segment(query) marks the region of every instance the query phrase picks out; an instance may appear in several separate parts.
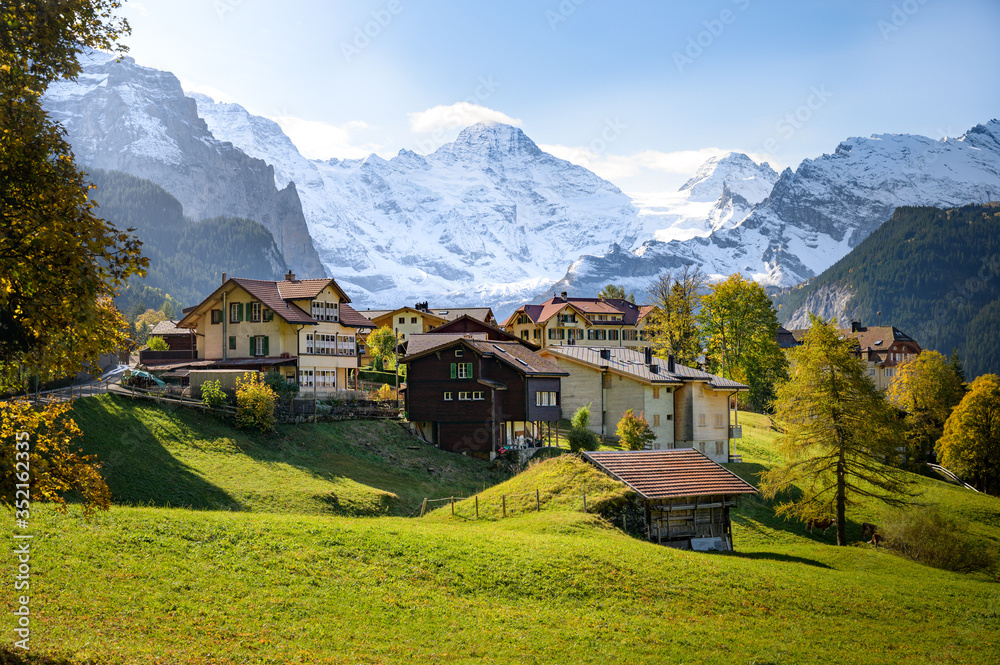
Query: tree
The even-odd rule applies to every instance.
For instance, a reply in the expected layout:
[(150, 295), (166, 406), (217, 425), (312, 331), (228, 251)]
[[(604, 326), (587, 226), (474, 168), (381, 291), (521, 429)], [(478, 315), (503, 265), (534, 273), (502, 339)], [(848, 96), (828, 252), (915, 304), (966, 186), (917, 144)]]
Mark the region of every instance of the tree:
[(966, 377), (963, 363), (960, 356), (957, 348), (953, 348), (952, 352), (948, 359), (950, 367), (960, 383), (964, 394), (966, 383)]
[(236, 421), (238, 427), (263, 431), (274, 431), (276, 422), (275, 412), (277, 399), (277, 394), (261, 377), (258, 372), (248, 373), (237, 379), (236, 388), (236, 398), (237, 406)]
[(1000, 493), (1000, 377), (994, 374), (987, 374), (979, 377), (970, 384), (968, 392), (951, 414), (945, 424), (943, 436), (939, 440), (936, 447), (939, 463), (961, 477), (971, 479), (981, 490), (995, 494)]
[(169, 350), (169, 346), (162, 336), (153, 336), (148, 339), (147, 348), (152, 351), (165, 351)]
[(598, 292), (598, 297), (606, 299), (617, 299), (626, 300), (631, 303), (635, 304), (634, 294), (630, 293), (626, 294), (624, 287), (619, 285), (612, 284), (608, 284)]
[(394, 357), (397, 341), (396, 336), (392, 329), (387, 326), (383, 326), (370, 333), (366, 341), (368, 348), (374, 360), (375, 368), (380, 371), (387, 365), (390, 358)]
[(778, 504), (777, 513), (805, 519), (834, 516), (837, 521), (837, 545), (846, 545), (846, 508), (858, 497), (867, 497), (895, 506), (906, 505), (908, 487), (899, 470), (882, 463), (894, 453), (903, 435), (896, 410), (868, 378), (864, 362), (855, 355), (851, 340), (842, 338), (834, 324), (812, 317), (812, 326), (805, 336), (802, 345), (792, 350), (791, 378), (778, 387), (775, 419), (783, 433), (776, 442), (787, 461), (761, 475), (761, 489), (769, 499), (796, 486), (802, 495), (790, 496)]
[(597, 450), (599, 443), (597, 435), (592, 431), (588, 427), (590, 419), (590, 404), (578, 409), (574, 414), (571, 421), (571, 428), (567, 438), (569, 445), (571, 451), (575, 453), (584, 450), (590, 451)]
[(906, 413), (907, 439), (906, 461), (912, 466), (916, 464), (921, 465), (927, 461), (943, 431), (944, 425), (955, 406), (962, 400), (964, 389), (960, 379), (947, 359), (937, 351), (927, 350), (900, 365), (888, 390), (889, 400)]
[(759, 412), (765, 410), (774, 397), (776, 384), (787, 377), (787, 361), (776, 341), (778, 324), (776, 311), (768, 295), (759, 284), (736, 273), (724, 280), (711, 285), (707, 294), (702, 297), (698, 319), (707, 341), (710, 356), (713, 360), (713, 370), (725, 377), (746, 382), (750, 388), (748, 398), (751, 407)]
[(20, 509), (16, 502), (25, 497), (15, 494), (19, 484), (27, 484), (31, 501), (53, 501), (65, 513), (65, 494), (74, 492), (81, 497), (84, 514), (88, 515), (95, 509), (108, 509), (110, 505), (110, 492), (100, 472), (100, 464), (95, 456), (84, 455), (72, 449), (72, 441), (82, 434), (74, 421), (66, 415), (70, 408), (69, 403), (53, 403), (41, 409), (32, 408), (25, 400), (0, 402), (0, 456), (2, 463), (0, 490), (0, 503)]
[(622, 447), (627, 450), (642, 450), (656, 440), (656, 435), (651, 429), (643, 414), (636, 416), (633, 409), (627, 409), (617, 426), (616, 434), (620, 439)]
[(22, 388), (26, 369), (44, 380), (77, 371), (103, 353), (120, 347), (125, 339), (125, 322), (110, 300), (131, 274), (142, 274), (148, 262), (140, 254), (141, 243), (129, 231), (118, 229), (93, 214), (94, 204), (86, 197), (89, 187), (74, 164), (73, 155), (60, 126), (47, 117), (40, 100), (51, 81), (74, 78), (81, 70), (76, 55), (84, 47), (124, 51), (114, 42), (129, 30), (126, 22), (113, 16), (119, 0), (11, 0), (0, 7), (0, 181), (0, 215), (4, 226), (0, 238), (0, 389)]
[(654, 308), (647, 328), (656, 354), (660, 357), (674, 356), (675, 361), (683, 365), (694, 365), (702, 349), (701, 335), (698, 328), (696, 314), (699, 302), (699, 291), (707, 284), (707, 279), (697, 266), (686, 265), (676, 273), (661, 275), (653, 282), (648, 291), (650, 303)]

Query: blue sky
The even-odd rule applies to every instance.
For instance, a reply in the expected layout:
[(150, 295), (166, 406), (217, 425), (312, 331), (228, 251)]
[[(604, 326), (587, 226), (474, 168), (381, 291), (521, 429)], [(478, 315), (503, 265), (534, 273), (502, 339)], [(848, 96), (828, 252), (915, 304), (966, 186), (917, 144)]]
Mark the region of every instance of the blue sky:
[(455, 136), (462, 126), (486, 118), (516, 123), (544, 149), (593, 169), (628, 192), (674, 191), (704, 159), (719, 152), (737, 149), (780, 168), (831, 151), (846, 137), (891, 132), (957, 136), (974, 125), (1000, 116), (1000, 3), (995, 0), (703, 0), (698, 2), (603, 0), (452, 0), (140, 0), (128, 2), (123, 10), (134, 30), (126, 42), (138, 63), (174, 72), (185, 86), (278, 120), (306, 157), (358, 158), (374, 151), (388, 158), (403, 147), (426, 153)]

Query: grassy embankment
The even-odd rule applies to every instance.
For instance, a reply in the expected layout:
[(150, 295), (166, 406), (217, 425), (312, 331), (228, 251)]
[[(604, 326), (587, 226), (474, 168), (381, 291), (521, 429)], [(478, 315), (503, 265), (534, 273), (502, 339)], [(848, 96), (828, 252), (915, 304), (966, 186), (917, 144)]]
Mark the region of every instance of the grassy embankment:
[[(145, 423), (163, 447), (163, 459), (257, 512), (228, 512), (157, 507), (117, 507), (89, 522), (42, 508), (32, 522), (37, 536), (33, 571), (34, 653), (69, 654), (77, 661), (132, 663), (626, 662), (631, 663), (996, 663), (999, 652), (1000, 593), (995, 579), (937, 571), (865, 546), (838, 548), (777, 518), (764, 500), (746, 500), (735, 518), (736, 554), (710, 555), (676, 551), (628, 538), (592, 515), (583, 515), (569, 499), (583, 491), (612, 495), (619, 489), (569, 457), (547, 461), (481, 496), (482, 504), (493, 504), (496, 494), (542, 489), (549, 498), (541, 511), (502, 520), (455, 518), (440, 510), (425, 519), (351, 517), (288, 513), (301, 500), (303, 513), (324, 512), (313, 488), (265, 500), (289, 481), (338, 480), (337, 466), (371, 467), (377, 490), (398, 492), (379, 471), (390, 462), (352, 439), (387, 435), (375, 425), (309, 426), (302, 443), (265, 455), (266, 444), (252, 445), (220, 424), (203, 423), (185, 440), (191, 417), (147, 412), (124, 403), (116, 417)], [(1000, 541), (1000, 511), (996, 500), (918, 477), (924, 500), (946, 506), (972, 521), (976, 534)], [(739, 473), (750, 476), (773, 461), (766, 421), (747, 417)], [(319, 474), (308, 442), (357, 460), (331, 459)], [(221, 438), (233, 440), (224, 450), (228, 462), (207, 463)], [(94, 404), (92, 417), (112, 418), (113, 405)], [(468, 483), (481, 483), (481, 467), (472, 466)], [(875, 509), (862, 507), (851, 517), (858, 522)], [(284, 441), (299, 441), (297, 430), (283, 432)], [(3, 635), (9, 635), (9, 613), (4, 611)], [(360, 472), (343, 473), (364, 486)], [(400, 442), (397, 457), (413, 452)], [(150, 478), (167, 492), (173, 484)]]

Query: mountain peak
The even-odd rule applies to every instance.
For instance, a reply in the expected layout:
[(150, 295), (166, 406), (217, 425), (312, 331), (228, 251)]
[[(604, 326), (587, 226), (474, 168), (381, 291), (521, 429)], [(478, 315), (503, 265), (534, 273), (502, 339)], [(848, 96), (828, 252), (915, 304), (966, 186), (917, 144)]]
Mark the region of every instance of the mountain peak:
[(519, 128), (507, 124), (495, 122), (480, 122), (463, 129), (451, 146), (452, 152), (471, 150), (487, 154), (523, 154), (534, 155), (541, 152), (537, 145)]
[(719, 199), (725, 188), (747, 200), (751, 205), (765, 199), (779, 176), (766, 162), (758, 164), (745, 154), (737, 152), (729, 152), (724, 154), (711, 157), (702, 164), (691, 179), (682, 186), (679, 191), (688, 191), (691, 200), (714, 201)]

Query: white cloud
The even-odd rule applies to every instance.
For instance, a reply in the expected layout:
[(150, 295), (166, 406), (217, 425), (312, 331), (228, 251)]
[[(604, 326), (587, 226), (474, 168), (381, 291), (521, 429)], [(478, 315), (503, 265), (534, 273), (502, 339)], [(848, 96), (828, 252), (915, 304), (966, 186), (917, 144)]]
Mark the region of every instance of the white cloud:
[(467, 102), (458, 102), (448, 106), (439, 105), (420, 112), (409, 113), (411, 132), (424, 134), (442, 130), (461, 129), (481, 122), (492, 123), (500, 123), (518, 126), (522, 125), (522, 120), (512, 118), (504, 113), (480, 105)]
[(356, 132), (369, 128), (364, 121), (351, 121), (341, 125), (336, 125), (289, 116), (268, 116), (278, 124), (295, 145), (303, 156), (309, 159), (328, 159), (334, 157), (342, 159), (361, 159), (380, 150), (381, 146), (370, 143), (357, 143), (355, 136)]
[(235, 103), (236, 101), (233, 96), (219, 89), (208, 85), (198, 84), (190, 80), (182, 79), (180, 82), (183, 90), (187, 93), (199, 93), (208, 96), (217, 102), (228, 103)]
[[(632, 189), (627, 181), (644, 182), (651, 182), (650, 177), (660, 174), (689, 177), (694, 174), (703, 163), (712, 157), (725, 155), (733, 151), (716, 148), (667, 152), (648, 150), (630, 155), (619, 155), (596, 151), (584, 146), (541, 145), (541, 149), (555, 156), (586, 168), (600, 176), (618, 185), (627, 191)], [(765, 161), (765, 155), (754, 153), (746, 153), (757, 162)]]

